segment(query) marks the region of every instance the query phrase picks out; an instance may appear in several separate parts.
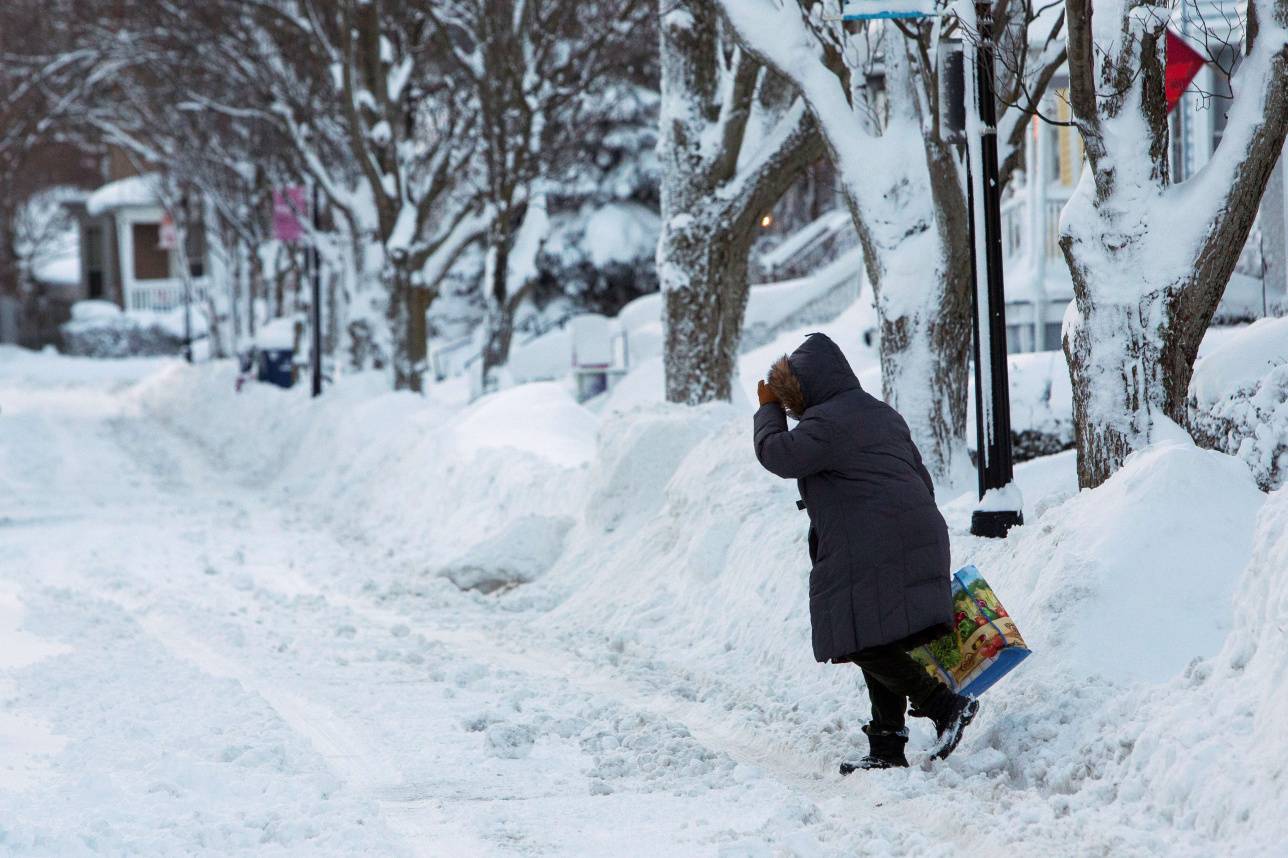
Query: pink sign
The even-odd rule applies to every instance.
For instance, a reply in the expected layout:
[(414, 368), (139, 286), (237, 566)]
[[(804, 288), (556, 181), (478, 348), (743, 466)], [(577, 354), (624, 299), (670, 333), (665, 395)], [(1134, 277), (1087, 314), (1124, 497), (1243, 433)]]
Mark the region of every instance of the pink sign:
[(299, 241), (304, 236), (304, 228), (301, 220), (307, 213), (305, 189), (297, 185), (273, 191), (273, 221), (274, 237), (288, 243)]

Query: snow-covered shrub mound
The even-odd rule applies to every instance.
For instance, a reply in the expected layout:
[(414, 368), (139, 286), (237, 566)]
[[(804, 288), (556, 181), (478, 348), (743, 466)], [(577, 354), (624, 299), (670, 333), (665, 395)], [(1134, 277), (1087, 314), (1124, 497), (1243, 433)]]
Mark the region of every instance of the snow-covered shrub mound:
[(117, 305), (104, 301), (84, 301), (72, 306), (72, 319), (60, 327), (64, 352), (71, 355), (100, 358), (117, 358), (135, 356), (173, 355), (179, 352), (183, 345), (182, 335), (175, 332), (154, 314), (123, 313)]
[(1188, 403), (1188, 420), (1192, 432), (1200, 443), (1236, 456), (1247, 463), (1259, 485), (1268, 491), (1283, 485), (1288, 478), (1288, 322), (1287, 318), (1260, 320), (1229, 338), (1198, 362), (1191, 384)]
[(566, 387), (556, 382), (544, 382), (517, 386), (490, 396), (476, 403), (462, 418), (454, 433), (461, 451), (467, 455), (485, 449), (510, 448), (524, 451), (566, 466), (576, 466), (589, 461), (594, 456), (597, 422), (591, 413), (576, 403)]

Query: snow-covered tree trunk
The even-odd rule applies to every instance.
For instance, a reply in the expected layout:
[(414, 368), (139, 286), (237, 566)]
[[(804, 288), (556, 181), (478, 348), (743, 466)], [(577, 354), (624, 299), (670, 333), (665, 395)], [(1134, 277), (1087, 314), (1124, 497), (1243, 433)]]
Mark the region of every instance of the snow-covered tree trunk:
[(1076, 302), (1066, 320), (1064, 345), (1072, 379), (1080, 486), (1093, 487), (1107, 479), (1131, 452), (1149, 443), (1165, 427), (1185, 421), (1187, 391), (1198, 349), (1250, 231), (1261, 198), (1288, 129), (1288, 79), (1285, 75), (1288, 0), (1252, 0), (1249, 33), (1260, 31), (1232, 81), (1235, 97), (1224, 136), (1211, 161), (1189, 180), (1172, 186), (1168, 166), (1169, 139), (1164, 88), (1167, 5), (1126, 2), (1097, 3), (1093, 16), (1089, 0), (1068, 0), (1070, 95), (1075, 120), (1084, 141), (1089, 167), (1063, 218), (1061, 244), (1072, 275)]
[(664, 296), (665, 351), (664, 356), (666, 400), (689, 404), (729, 399), (748, 296), (748, 258), (755, 222), (696, 228), (698, 221), (687, 221), (668, 217), (659, 240), (659, 274)]
[(666, 398), (670, 401), (694, 404), (729, 397), (748, 296), (748, 255), (758, 220), (812, 161), (823, 155), (821, 140), (801, 99), (757, 60), (722, 36), (718, 10), (702, 0), (660, 0), (660, 21), (662, 103), (658, 152), (662, 165), (662, 227), (657, 253), (659, 281), (664, 297)]
[(395, 258), (386, 262), (384, 277), (388, 299), (390, 329), (399, 333), (393, 339), (392, 367), (394, 375), (394, 389), (419, 393), (423, 391), (423, 377), (427, 362), (427, 340), (425, 328), (425, 312), (428, 307), (428, 291), (413, 287), (412, 274), (408, 269), (405, 258)]

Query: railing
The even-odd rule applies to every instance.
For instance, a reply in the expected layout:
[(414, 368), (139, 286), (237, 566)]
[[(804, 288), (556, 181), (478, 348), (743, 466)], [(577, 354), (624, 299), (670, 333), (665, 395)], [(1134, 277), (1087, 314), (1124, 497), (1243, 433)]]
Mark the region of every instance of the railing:
[(1004, 259), (1012, 259), (1023, 255), (1024, 239), (1026, 229), (1027, 199), (1023, 194), (1018, 194), (1003, 202), (1001, 208), (1001, 224)]
[[(1028, 252), (1027, 244), (1028, 234), (1028, 194), (1022, 191), (1004, 202), (1001, 207), (1002, 237), (1004, 258), (1009, 260), (1026, 256)], [(1048, 187), (1041, 227), (1045, 254), (1049, 258), (1060, 256), (1059, 235), (1059, 221), (1062, 210), (1070, 198), (1073, 189), (1056, 183)]]
[(1053, 189), (1049, 194), (1046, 203), (1046, 210), (1044, 219), (1045, 251), (1048, 258), (1061, 256), (1062, 252), (1059, 245), (1059, 223), (1061, 214), (1071, 195), (1072, 188), (1061, 188), (1057, 192)]
[[(171, 279), (137, 282), (125, 287), (125, 304), (127, 310), (136, 310), (164, 312), (183, 305), (185, 289), (182, 279)], [(195, 305), (206, 300), (206, 284), (204, 280), (197, 280), (192, 283), (192, 301)]]

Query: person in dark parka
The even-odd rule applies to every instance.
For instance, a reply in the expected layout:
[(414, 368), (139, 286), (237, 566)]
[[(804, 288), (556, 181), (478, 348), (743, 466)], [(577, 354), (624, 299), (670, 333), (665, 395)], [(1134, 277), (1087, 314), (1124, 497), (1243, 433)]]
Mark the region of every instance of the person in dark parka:
[[(759, 388), (760, 407), (754, 417), (754, 446), (759, 463), (779, 477), (797, 479), (802, 502), (809, 515), (810, 611), (814, 657), (820, 662), (853, 663), (863, 668), (874, 715), (863, 731), (869, 736), (870, 754), (856, 763), (843, 762), (840, 772), (907, 765), (905, 713), (909, 699), (915, 705), (912, 714), (932, 718), (940, 737), (935, 756), (946, 757), (956, 746), (979, 705), (975, 700), (953, 693), (907, 654), (909, 649), (947, 634), (952, 618), (949, 541), (946, 524), (935, 503), (933, 483), (901, 415), (863, 389), (839, 347), (824, 334), (811, 334), (793, 354), (776, 362)], [(787, 429), (788, 415), (800, 421), (794, 429)]]

